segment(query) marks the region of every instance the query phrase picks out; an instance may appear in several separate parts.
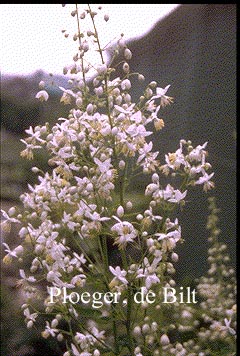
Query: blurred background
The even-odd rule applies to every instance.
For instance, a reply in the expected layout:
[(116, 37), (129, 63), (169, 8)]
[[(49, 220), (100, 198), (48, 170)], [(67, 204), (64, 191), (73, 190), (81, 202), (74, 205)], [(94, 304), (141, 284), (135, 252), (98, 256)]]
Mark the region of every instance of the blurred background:
[[(221, 239), (226, 242), (234, 265), (236, 258), (236, 4), (148, 4), (138, 5), (104, 4), (102, 15), (109, 13), (110, 20), (99, 29), (106, 43), (124, 33), (133, 54), (130, 64), (130, 69), (141, 73), (146, 77), (145, 84), (155, 79), (161, 87), (171, 84), (168, 94), (176, 99), (174, 104), (162, 111), (165, 127), (153, 140), (155, 147), (163, 158), (165, 153), (175, 151), (181, 138), (189, 139), (196, 145), (208, 142), (209, 160), (213, 167), (216, 188), (207, 194), (216, 196), (217, 204), (221, 211), (220, 216)], [(35, 180), (30, 169), (34, 164), (47, 170), (47, 163), (43, 154), (37, 154), (36, 163), (26, 161), (20, 157), (20, 151), (24, 148), (19, 139), (27, 137), (24, 130), (46, 122), (55, 123), (58, 117), (67, 115), (69, 106), (59, 106), (60, 92), (58, 86), (67, 87), (67, 79), (62, 74), (62, 67), (70, 62), (76, 51), (73, 40), (64, 38), (61, 32), (62, 28), (71, 34), (75, 32), (75, 21), (70, 15), (73, 5), (67, 5), (63, 8), (59, 5), (51, 4), (31, 5), (1, 4), (1, 14), (1, 205), (3, 209), (19, 204), (19, 195), (27, 189), (27, 183), (33, 184)], [(57, 356), (62, 354), (54, 340), (41, 340), (35, 330), (26, 330), (20, 309), (21, 296), (15, 287), (17, 273), (13, 268), (2, 265), (2, 348), (4, 356)], [(207, 268), (206, 259), (207, 255), (206, 240), (208, 235), (205, 227), (207, 216), (207, 196), (195, 188), (188, 196), (188, 204), (179, 217), (182, 228), (182, 235), (186, 242), (177, 248), (181, 259), (176, 266), (177, 272), (176, 278), (180, 281), (191, 281), (205, 272)], [(50, 98), (45, 104), (41, 103), (35, 99), (40, 80), (46, 81)], [(17, 242), (17, 234), (14, 230), (6, 237), (2, 232), (1, 240), (13, 247)], [(145, 86), (134, 83), (133, 101), (140, 95)], [(136, 193), (143, 188), (143, 181), (139, 180), (136, 185)]]

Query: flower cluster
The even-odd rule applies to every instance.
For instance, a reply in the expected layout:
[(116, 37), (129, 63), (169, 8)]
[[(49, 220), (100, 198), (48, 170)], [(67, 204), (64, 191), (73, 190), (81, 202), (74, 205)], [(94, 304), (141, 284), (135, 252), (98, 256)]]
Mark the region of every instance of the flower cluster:
[[(67, 118), (60, 118), (52, 128), (48, 123), (25, 131), (29, 137), (21, 141), (27, 146), (20, 155), (32, 159), (35, 150), (44, 149), (48, 156), (49, 172), (42, 172), (37, 166), (31, 169), (38, 177), (38, 182), (20, 197), (24, 210), (11, 209), (3, 213), (5, 230), (12, 223), (22, 224), (19, 233), (22, 244), (12, 249), (6, 244), (6, 255), (3, 262), (9, 263), (14, 257), (21, 265), (19, 283), (26, 295), (26, 302), (22, 307), (28, 329), (36, 324), (40, 313), (46, 313), (46, 326), (42, 333), (43, 338), (53, 337), (66, 346), (64, 356), (133, 355), (208, 355), (204, 353), (187, 353), (187, 348), (180, 343), (170, 343), (168, 333), (172, 326), (162, 321), (167, 307), (149, 303), (143, 301), (140, 306), (134, 302), (135, 292), (142, 291), (144, 299), (150, 291), (156, 294), (158, 302), (161, 297), (161, 287), (174, 287), (174, 263), (179, 259), (175, 249), (182, 239), (180, 223), (174, 213), (177, 206), (184, 206), (188, 189), (201, 184), (206, 192), (215, 186), (211, 180), (214, 173), (208, 173), (212, 166), (207, 161), (206, 143), (193, 147), (190, 141), (181, 140), (177, 152), (165, 154), (165, 165), (160, 163), (159, 152), (155, 151), (150, 137), (164, 127), (164, 120), (158, 117), (159, 111), (174, 100), (166, 95), (170, 85), (163, 89), (154, 82), (148, 83), (141, 97), (132, 103), (130, 61), (132, 54), (122, 37), (117, 41), (111, 62), (105, 60), (95, 24), (96, 11), (92, 11), (89, 5), (81, 14), (77, 5), (71, 15), (77, 19), (78, 31), (72, 38), (79, 43), (79, 52), (73, 58), (73, 63), (63, 68), (64, 75), (70, 75), (69, 88), (60, 88), (63, 92), (60, 102), (71, 107)], [(77, 294), (86, 292), (85, 297), (96, 291), (107, 294), (118, 293), (119, 299), (112, 304), (105, 300), (102, 307), (92, 313), (86, 305), (75, 300)], [(140, 174), (151, 179), (151, 183), (147, 182), (144, 194), (146, 203), (144, 208), (139, 208), (138, 202), (130, 198), (129, 185)], [(84, 57), (92, 46), (97, 46), (101, 63), (91, 66)], [(123, 52), (122, 77), (114, 77), (113, 61)], [(36, 99), (48, 101), (49, 96), (42, 81)], [(176, 177), (180, 177), (178, 187), (169, 184), (165, 188), (162, 183), (166, 177)], [(66, 296), (55, 292), (53, 304), (49, 295), (51, 288), (74, 294), (65, 302)], [(225, 326), (219, 327), (224, 332), (233, 333), (229, 313), (225, 316)], [(44, 300), (42, 310), (37, 311), (33, 304), (36, 298)], [(82, 31), (84, 22), (88, 17), (92, 22), (92, 30)], [(191, 319), (192, 311), (185, 309), (182, 317)], [(198, 286), (200, 293), (204, 296), (204, 282)], [(87, 75), (89, 71), (94, 73), (91, 83)], [(144, 80), (143, 74), (137, 74), (140, 83)], [(211, 328), (219, 329), (211, 318)], [(206, 309), (212, 306), (207, 298)], [(105, 15), (103, 20), (108, 21), (109, 17)], [(24, 255), (28, 263), (24, 264)]]

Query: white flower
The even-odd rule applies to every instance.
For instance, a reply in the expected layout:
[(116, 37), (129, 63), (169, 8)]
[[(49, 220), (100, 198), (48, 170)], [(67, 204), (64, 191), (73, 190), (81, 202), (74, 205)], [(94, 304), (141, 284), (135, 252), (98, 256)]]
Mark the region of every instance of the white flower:
[(17, 247), (12, 250), (10, 248), (8, 244), (4, 243), (2, 244), (6, 247), (5, 252), (7, 252), (8, 253), (4, 256), (3, 261), (6, 264), (8, 264), (12, 262), (12, 258), (14, 257), (17, 258), (21, 256), (23, 254), (24, 250), (22, 245), (17, 246)]
[(105, 173), (109, 171), (112, 166), (111, 161), (111, 159), (110, 158), (105, 160), (104, 162), (100, 161), (99, 159), (95, 157), (94, 160), (94, 161), (97, 165), (101, 173)]
[(146, 277), (145, 282), (146, 288), (149, 289), (151, 288), (152, 284), (155, 284), (160, 282), (159, 278), (157, 277), (155, 273), (151, 274), (150, 274)]
[(180, 147), (177, 151), (173, 153), (169, 153), (166, 155), (165, 156), (165, 160), (168, 167), (174, 170), (175, 170), (179, 169), (181, 165), (186, 166), (187, 164), (184, 154), (182, 152), (182, 148)]
[(146, 131), (145, 127), (142, 125), (132, 124), (126, 129), (126, 133), (127, 133), (132, 137), (137, 137), (135, 136), (141, 137), (145, 137), (150, 135), (153, 133), (150, 131)]
[(81, 286), (85, 285), (86, 277), (84, 274), (79, 274), (75, 276), (71, 279), (71, 284), (79, 286), (83, 287)]
[(131, 104), (127, 109), (125, 109), (118, 105), (114, 105), (114, 108), (121, 113), (127, 114), (131, 114), (133, 111), (133, 107), (134, 109), (135, 104)]
[(204, 171), (204, 175), (198, 179), (195, 183), (196, 184), (203, 184), (207, 182), (211, 179), (214, 174), (215, 173), (212, 173), (209, 175), (205, 172)]
[(179, 239), (180, 241), (181, 235), (181, 228), (179, 225), (178, 229), (172, 231), (167, 233), (155, 233), (155, 236), (159, 238), (158, 239), (159, 241), (165, 239), (173, 238), (175, 241), (176, 243)]
[(171, 85), (167, 85), (164, 89), (159, 87), (156, 88), (156, 95), (152, 96), (150, 100), (147, 102), (150, 102), (156, 99), (160, 98), (160, 106), (164, 107), (173, 102), (173, 98), (165, 95), (168, 90), (170, 86)]
[(174, 197), (173, 197), (168, 200), (169, 202), (178, 203), (186, 197), (187, 191), (187, 189), (185, 192), (181, 193), (182, 192), (178, 190), (174, 190)]
[(112, 226), (111, 231), (116, 232), (118, 235), (118, 237), (114, 239), (116, 240), (115, 243), (119, 245), (119, 248), (123, 248), (127, 243), (128, 242), (132, 242), (133, 240), (137, 235), (137, 233), (135, 229), (131, 223), (127, 221), (122, 221), (115, 216), (112, 216), (119, 222)]
[(46, 335), (52, 335), (50, 336), (55, 337), (55, 333), (59, 331), (58, 329), (52, 328), (51, 327), (49, 322), (47, 321), (46, 320), (46, 324), (45, 331)]
[(137, 277), (135, 278), (145, 278), (145, 285), (148, 290), (151, 288), (152, 284), (155, 284), (160, 282), (160, 280), (157, 276), (155, 272), (159, 262), (160, 261), (162, 257), (160, 256), (156, 258), (155, 257), (151, 265), (146, 257), (144, 259), (144, 268), (139, 269), (137, 272)]
[(235, 335), (236, 333), (236, 331), (232, 328), (230, 327), (231, 321), (231, 317), (229, 321), (226, 317), (224, 320), (225, 324), (225, 328), (223, 325), (222, 330), (228, 330), (230, 334)]
[(162, 216), (158, 215), (154, 215), (152, 209), (152, 207), (149, 207), (149, 209), (145, 210), (144, 215), (149, 217), (152, 221), (162, 220)]
[(111, 266), (109, 266), (109, 269), (113, 275), (114, 275), (116, 279), (120, 281), (125, 285), (129, 284), (128, 283), (127, 279), (125, 277), (127, 273), (125, 270), (120, 270), (122, 269), (118, 266), (115, 268), (114, 268)]
[(85, 216), (86, 217), (90, 219), (95, 222), (106, 221), (110, 220), (110, 218), (106, 217), (100, 217), (100, 214), (95, 211), (93, 213), (89, 211), (86, 211)]
[[(26, 277), (26, 275), (23, 269), (20, 269), (19, 272), (20, 276), (21, 276), (23, 281), (27, 281), (31, 283), (36, 282), (35, 276), (34, 278), (33, 276)], [(21, 283), (21, 280), (20, 281)]]
[(11, 250), (8, 244), (4, 243), (2, 244), (6, 247), (5, 252), (7, 252), (9, 256), (14, 257), (18, 257), (14, 248), (14, 250)]
[(150, 153), (153, 147), (153, 144), (151, 140), (149, 143), (145, 143), (144, 146), (139, 149), (139, 157), (137, 161), (137, 163), (139, 163), (145, 158), (148, 153)]
[(81, 265), (86, 263), (86, 260), (83, 254), (80, 255), (80, 256), (75, 252), (73, 252), (74, 257), (71, 261), (71, 264), (76, 265), (78, 267), (82, 266)]
[(24, 315), (28, 321), (30, 320), (34, 322), (35, 322), (38, 315), (38, 313), (33, 313), (31, 314), (29, 310), (29, 308), (25, 308), (23, 313)]
[(40, 138), (41, 134), (40, 130), (38, 130), (34, 131), (31, 125), (28, 130), (27, 128), (25, 131), (28, 135), (30, 135), (32, 139), (34, 138), (39, 141), (43, 143), (46, 141)]
[(206, 151), (204, 151), (205, 147), (207, 146), (208, 142), (206, 142), (202, 145), (203, 146), (199, 145), (190, 152), (188, 156), (190, 160), (195, 160), (201, 162), (202, 158), (202, 156), (206, 154)]
[(68, 89), (64, 89), (63, 87), (59, 87), (63, 92), (63, 94), (60, 100), (60, 102), (62, 102), (67, 105), (71, 103), (71, 99), (72, 97), (77, 98), (77, 96), (72, 90)]
[(39, 91), (36, 95), (35, 98), (39, 99), (41, 101), (47, 101), (49, 97), (48, 93), (44, 90)]
[(105, 337), (105, 332), (104, 330), (100, 331), (98, 329), (95, 325), (92, 325), (91, 328), (91, 332), (95, 338), (100, 339), (104, 339)]
[(71, 220), (72, 215), (71, 214), (67, 214), (64, 210), (64, 216), (63, 214), (62, 222), (67, 225), (68, 228), (72, 231), (74, 231), (77, 224)]
[(5, 219), (7, 220), (4, 220), (9, 222), (9, 223), (13, 222), (14, 223), (20, 223), (20, 221), (18, 219), (12, 218), (8, 215), (10, 214), (8, 214), (3, 210), (1, 209), (2, 214)]
[(205, 172), (204, 172), (203, 176), (198, 179), (195, 183), (196, 185), (199, 184), (199, 185), (203, 184), (203, 187), (204, 191), (210, 190), (210, 189), (214, 187), (214, 182), (210, 181), (210, 180), (214, 174), (214, 172), (209, 175)]
[(79, 352), (74, 344), (71, 344), (72, 351), (74, 356), (91, 356), (92, 354), (88, 352), (81, 352), (81, 353)]

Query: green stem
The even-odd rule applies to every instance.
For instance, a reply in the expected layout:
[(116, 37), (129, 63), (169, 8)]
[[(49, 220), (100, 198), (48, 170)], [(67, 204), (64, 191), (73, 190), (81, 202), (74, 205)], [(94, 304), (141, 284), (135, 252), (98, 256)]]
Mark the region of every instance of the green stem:
[[(128, 285), (127, 302), (127, 311), (126, 322), (125, 322), (127, 333), (128, 343), (128, 347), (131, 354), (132, 355), (134, 355), (134, 347), (132, 337), (131, 323), (132, 307), (132, 300), (131, 285)], [(121, 255), (123, 266), (126, 271), (128, 270), (128, 265), (127, 258), (125, 250), (121, 250)]]
[(132, 356), (133, 354), (134, 356), (134, 346), (132, 336), (131, 324), (132, 306), (132, 299), (131, 286), (128, 287), (127, 305), (127, 314), (126, 327), (127, 331), (128, 343), (129, 350)]
[(111, 307), (112, 309), (113, 325), (113, 329), (114, 339), (116, 354), (119, 355), (120, 351), (119, 349), (118, 338), (117, 329), (116, 318), (116, 314), (115, 307), (112, 303)]

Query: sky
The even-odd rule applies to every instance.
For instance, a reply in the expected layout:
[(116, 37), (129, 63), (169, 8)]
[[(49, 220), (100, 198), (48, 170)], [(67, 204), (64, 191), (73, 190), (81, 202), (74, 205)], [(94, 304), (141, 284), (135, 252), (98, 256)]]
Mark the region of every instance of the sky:
[[(61, 74), (64, 66), (72, 63), (72, 56), (77, 53), (77, 43), (72, 38), (77, 29), (77, 25), (76, 18), (70, 15), (75, 8), (74, 4), (68, 4), (64, 7), (60, 4), (0, 4), (1, 40), (1, 46), (0, 69), (2, 74), (14, 74), (23, 75), (35, 72), (37, 70), (42, 69), (48, 73)], [(111, 41), (119, 39), (122, 32), (125, 39), (135, 38), (143, 35), (151, 29), (158, 20), (166, 16), (171, 11), (176, 8), (180, 4), (138, 4), (98, 4), (91, 4), (92, 10), (97, 9), (96, 23), (102, 46), (105, 45)], [(107, 22), (103, 20), (105, 14), (109, 14), (109, 19)], [(62, 30), (66, 30), (69, 35), (66, 39)], [(97, 10), (99, 5), (103, 6), (101, 10)], [(90, 24), (85, 24), (86, 28), (90, 28)], [(81, 5), (83, 11), (87, 6)]]

